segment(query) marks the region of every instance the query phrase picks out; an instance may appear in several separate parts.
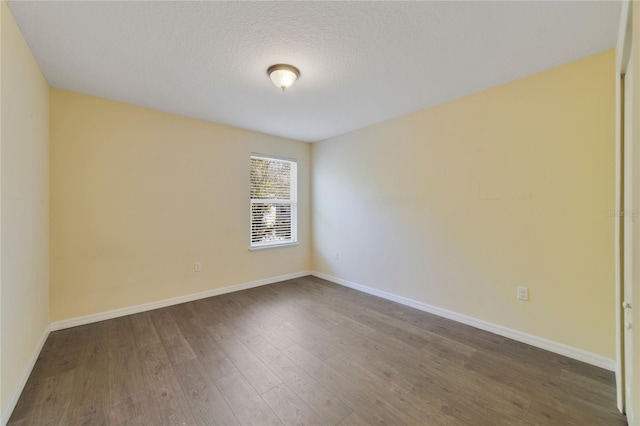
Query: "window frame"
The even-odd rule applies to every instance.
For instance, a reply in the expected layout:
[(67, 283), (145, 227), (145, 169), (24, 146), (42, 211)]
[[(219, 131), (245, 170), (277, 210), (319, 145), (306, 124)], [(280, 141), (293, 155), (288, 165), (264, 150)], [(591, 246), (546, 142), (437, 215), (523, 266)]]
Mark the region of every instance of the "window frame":
[[(272, 155), (251, 152), (250, 156), (249, 167), (249, 251), (260, 250), (298, 245), (297, 230), (297, 212), (298, 208), (297, 197), (297, 189), (298, 185), (297, 178), (297, 159)], [(285, 200), (276, 198), (270, 199), (255, 199), (251, 197), (252, 182), (251, 169), (251, 161), (254, 159), (290, 163), (289, 198)], [(291, 238), (283, 241), (253, 242), (253, 231), (254, 227), (253, 204), (264, 204), (262, 203), (284, 204), (290, 206), (291, 216), (291, 225), (290, 230), (291, 234)]]

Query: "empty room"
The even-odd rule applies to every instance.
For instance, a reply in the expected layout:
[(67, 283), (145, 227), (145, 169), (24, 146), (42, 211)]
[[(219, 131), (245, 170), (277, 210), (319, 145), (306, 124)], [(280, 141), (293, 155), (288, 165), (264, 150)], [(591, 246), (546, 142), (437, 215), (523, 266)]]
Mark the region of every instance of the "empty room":
[(59, 425), (575, 425), (640, 425), (640, 7), (637, 1), (42, 1), (0, 1), (0, 426)]

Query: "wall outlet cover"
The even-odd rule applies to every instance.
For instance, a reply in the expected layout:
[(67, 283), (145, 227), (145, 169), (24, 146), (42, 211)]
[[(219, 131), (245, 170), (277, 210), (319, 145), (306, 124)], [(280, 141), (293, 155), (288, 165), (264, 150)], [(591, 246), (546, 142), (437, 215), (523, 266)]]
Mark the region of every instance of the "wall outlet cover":
[(517, 290), (517, 298), (520, 300), (528, 301), (529, 299), (529, 291), (527, 287), (518, 287)]

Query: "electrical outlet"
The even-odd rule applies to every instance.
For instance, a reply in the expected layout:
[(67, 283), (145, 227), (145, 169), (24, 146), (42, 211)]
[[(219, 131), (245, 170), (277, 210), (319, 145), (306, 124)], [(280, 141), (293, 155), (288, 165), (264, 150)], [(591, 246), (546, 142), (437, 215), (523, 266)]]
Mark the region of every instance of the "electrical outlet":
[(194, 272), (200, 272), (201, 270), (201, 262), (197, 261), (195, 262), (194, 263)]
[(340, 255), (338, 251), (336, 251), (335, 254), (335, 260), (338, 261), (339, 261), (339, 257)]
[(528, 301), (529, 299), (529, 291), (527, 287), (518, 287), (517, 290), (517, 297), (519, 300)]

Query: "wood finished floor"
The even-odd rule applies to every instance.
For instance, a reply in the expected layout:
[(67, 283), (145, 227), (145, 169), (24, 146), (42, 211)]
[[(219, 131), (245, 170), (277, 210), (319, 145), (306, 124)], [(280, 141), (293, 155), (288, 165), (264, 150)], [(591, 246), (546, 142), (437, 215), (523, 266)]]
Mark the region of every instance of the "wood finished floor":
[(162, 425), (253, 424), (257, 425), (296, 424), (363, 425), (379, 424), (472, 425), (626, 425), (625, 418), (616, 412), (613, 373), (520, 343), (312, 277), (307, 277), (51, 333), (14, 411), (8, 425)]

